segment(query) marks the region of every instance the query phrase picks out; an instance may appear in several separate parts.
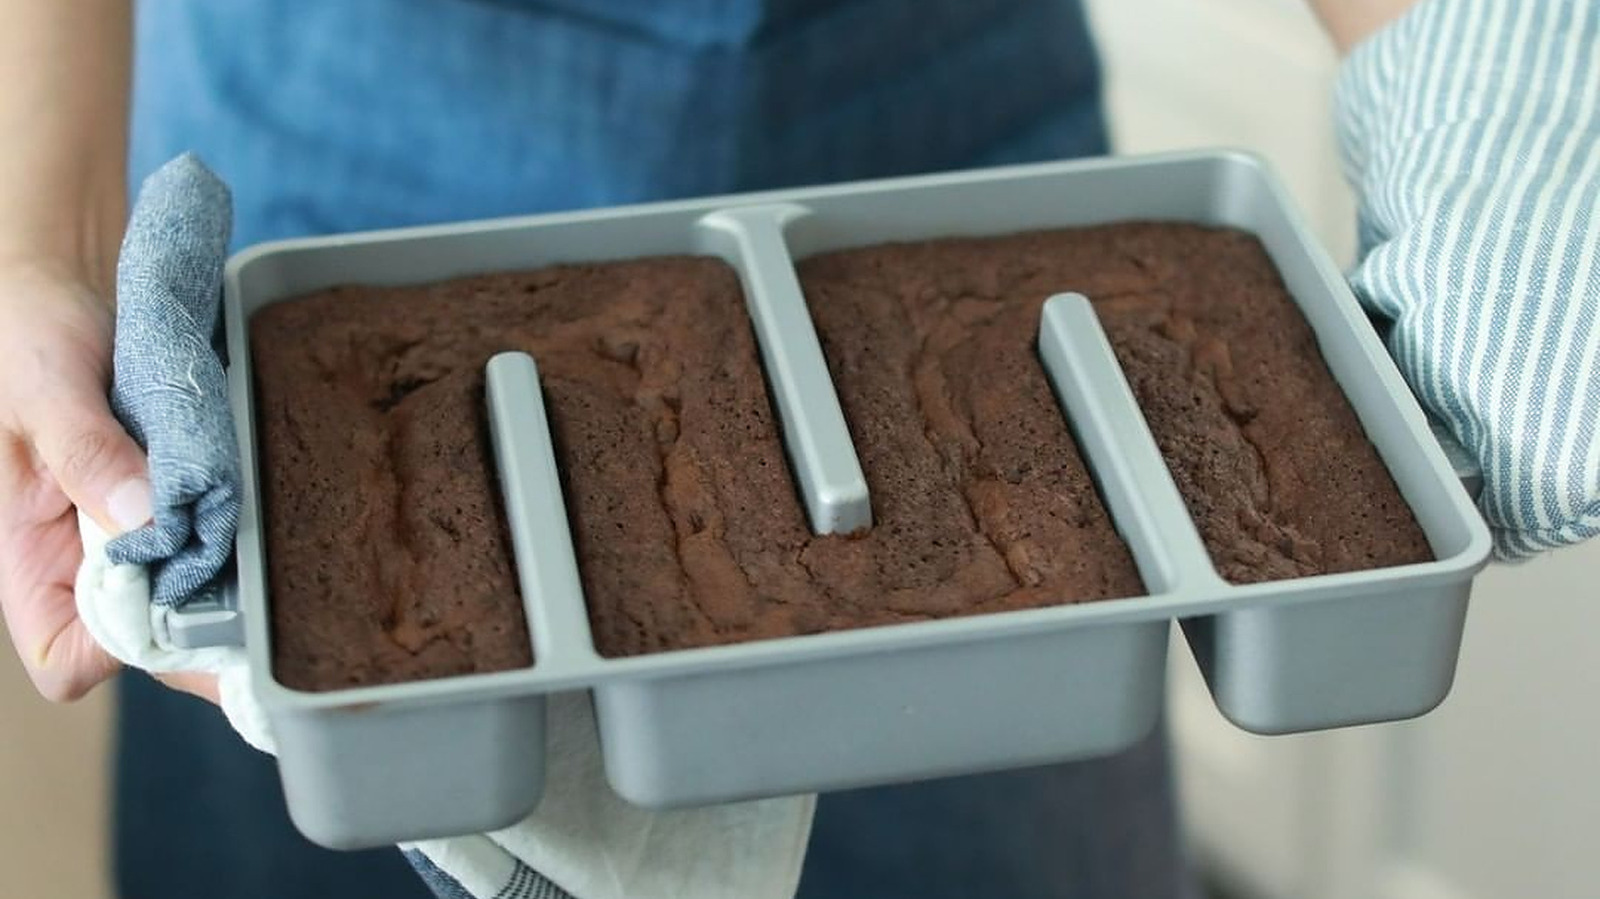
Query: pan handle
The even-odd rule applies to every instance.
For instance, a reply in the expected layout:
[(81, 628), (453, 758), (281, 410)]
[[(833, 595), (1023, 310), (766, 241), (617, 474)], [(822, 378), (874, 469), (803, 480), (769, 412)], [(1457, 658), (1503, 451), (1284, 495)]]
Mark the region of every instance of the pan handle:
[(181, 606), (156, 608), (153, 621), (157, 643), (180, 649), (195, 649), (224, 646), (242, 646), (244, 642), (243, 617), (238, 610), (238, 587), (236, 578), (230, 578), (217, 589), (196, 597)]

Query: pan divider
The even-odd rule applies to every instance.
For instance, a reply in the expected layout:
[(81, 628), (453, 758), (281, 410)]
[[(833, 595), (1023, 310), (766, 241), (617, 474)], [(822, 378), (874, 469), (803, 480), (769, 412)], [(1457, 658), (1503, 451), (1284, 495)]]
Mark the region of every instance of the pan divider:
[(522, 352), (505, 352), (492, 357), (486, 365), (486, 397), (491, 438), (518, 576), (535, 652), (535, 667), (549, 668), (564, 663), (581, 664), (597, 660), (553, 449), (553, 443), (535, 359)]
[(868, 488), (783, 234), (787, 223), (810, 213), (803, 205), (784, 203), (721, 209), (703, 216), (695, 225), (698, 248), (723, 259), (738, 270), (767, 380), (780, 418), (787, 455), (814, 534), (845, 534), (868, 529), (873, 521)]
[(1043, 306), (1038, 342), (1042, 364), (1119, 531), (1128, 543), (1151, 595), (1187, 588), (1219, 588), (1225, 585), (1214, 566), (1089, 300), (1079, 293), (1053, 295)]

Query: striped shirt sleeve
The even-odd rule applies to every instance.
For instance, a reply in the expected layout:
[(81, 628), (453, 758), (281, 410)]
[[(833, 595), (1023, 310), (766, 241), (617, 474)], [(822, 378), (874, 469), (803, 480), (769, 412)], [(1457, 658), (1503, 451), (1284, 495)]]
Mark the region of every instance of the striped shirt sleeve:
[(1479, 461), (1485, 481), (1480, 503), (1502, 560), (1520, 559), (1600, 534), (1600, 209), (1600, 4), (1587, 0), (1423, 0), (1396, 22), (1354, 49), (1340, 71), (1336, 92), (1340, 141), (1348, 175), (1359, 196), (1361, 259), (1350, 277), (1356, 296), (1389, 325), (1388, 347), (1421, 401)]

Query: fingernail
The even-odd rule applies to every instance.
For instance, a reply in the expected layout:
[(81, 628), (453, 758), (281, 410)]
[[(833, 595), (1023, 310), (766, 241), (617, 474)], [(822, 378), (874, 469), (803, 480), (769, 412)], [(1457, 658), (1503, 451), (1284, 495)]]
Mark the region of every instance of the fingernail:
[(153, 515), (153, 501), (150, 483), (145, 478), (135, 477), (125, 481), (112, 490), (107, 499), (107, 513), (122, 534), (141, 527), (150, 521)]

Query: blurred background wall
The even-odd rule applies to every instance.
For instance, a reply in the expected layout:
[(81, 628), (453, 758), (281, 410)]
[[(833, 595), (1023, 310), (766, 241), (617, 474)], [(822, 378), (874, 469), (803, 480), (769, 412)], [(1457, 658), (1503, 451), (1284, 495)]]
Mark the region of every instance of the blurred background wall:
[(104, 822), (107, 812), (105, 758), (111, 694), (106, 689), (73, 706), (52, 706), (37, 696), (7, 640), (0, 650), (0, 896), (9, 899), (94, 899), (109, 895), (106, 879)]

